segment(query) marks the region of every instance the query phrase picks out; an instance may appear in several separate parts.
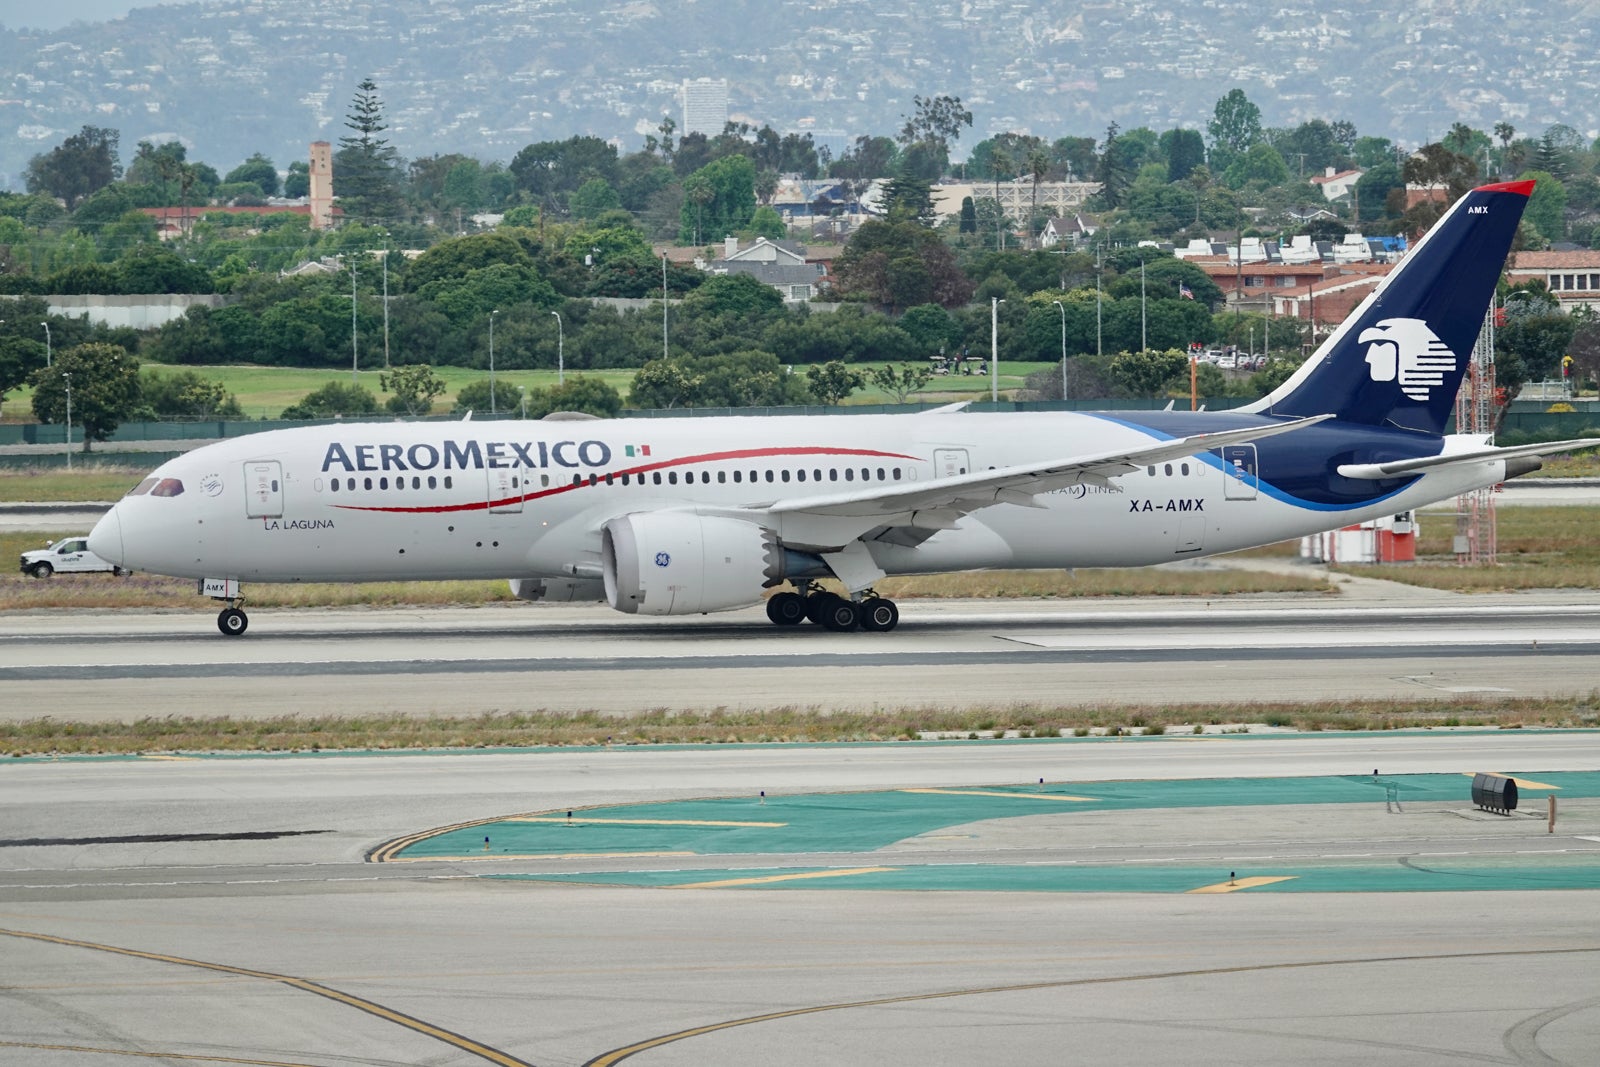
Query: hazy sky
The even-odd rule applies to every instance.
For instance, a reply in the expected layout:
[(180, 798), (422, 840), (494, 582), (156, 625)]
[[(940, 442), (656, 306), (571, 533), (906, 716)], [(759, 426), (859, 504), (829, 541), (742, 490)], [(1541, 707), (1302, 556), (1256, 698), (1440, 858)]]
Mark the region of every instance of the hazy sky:
[(0, 25), (13, 29), (24, 27), (48, 30), (60, 29), (76, 21), (94, 22), (120, 18), (134, 8), (155, 6), (156, 0), (0, 0)]

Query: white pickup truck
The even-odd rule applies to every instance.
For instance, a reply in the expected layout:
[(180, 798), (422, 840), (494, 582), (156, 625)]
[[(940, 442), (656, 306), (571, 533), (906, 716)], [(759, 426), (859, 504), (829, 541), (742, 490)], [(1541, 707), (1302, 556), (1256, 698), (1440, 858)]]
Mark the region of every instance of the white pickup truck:
[(110, 572), (119, 576), (127, 573), (124, 569), (106, 561), (88, 550), (86, 536), (67, 538), (47, 544), (46, 548), (24, 552), (20, 556), (20, 568), (23, 573), (40, 579), (49, 578), (53, 573)]

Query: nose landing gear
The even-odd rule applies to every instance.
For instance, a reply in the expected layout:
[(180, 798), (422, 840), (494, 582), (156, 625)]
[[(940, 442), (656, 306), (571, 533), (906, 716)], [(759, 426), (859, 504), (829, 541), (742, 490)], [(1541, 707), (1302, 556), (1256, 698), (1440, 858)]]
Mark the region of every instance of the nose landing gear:
[(235, 637), (244, 634), (248, 626), (248, 619), (242, 608), (245, 601), (238, 579), (202, 579), (199, 584), (199, 591), (214, 600), (227, 604), (217, 617), (218, 630), (225, 636)]

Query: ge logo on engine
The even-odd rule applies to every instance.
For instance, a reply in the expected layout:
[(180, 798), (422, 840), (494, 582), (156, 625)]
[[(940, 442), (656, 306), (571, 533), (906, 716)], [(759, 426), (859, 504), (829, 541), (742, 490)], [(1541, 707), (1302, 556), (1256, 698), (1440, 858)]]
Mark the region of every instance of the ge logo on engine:
[(670, 554), (666, 552), (659, 552), (654, 556), (654, 561), (657, 566), (664, 568), (670, 565), (671, 559)]

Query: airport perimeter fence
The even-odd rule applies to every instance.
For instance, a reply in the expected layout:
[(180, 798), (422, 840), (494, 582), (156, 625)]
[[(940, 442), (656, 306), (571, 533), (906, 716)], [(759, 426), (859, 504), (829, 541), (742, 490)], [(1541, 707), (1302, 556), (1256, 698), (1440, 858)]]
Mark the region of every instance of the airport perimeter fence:
[[(384, 416), (345, 420), (218, 420), (179, 422), (133, 422), (121, 424), (106, 442), (98, 443), (90, 457), (125, 455), (143, 467), (153, 456), (178, 455), (187, 449), (159, 452), (127, 447), (151, 443), (192, 442), (191, 448), (202, 443), (271, 430), (359, 421), (460, 421), (461, 416), (449, 415), (417, 420), (402, 420)], [(1600, 408), (1568, 412), (1510, 411), (1504, 417), (1497, 443), (1506, 445), (1600, 434)], [(691, 408), (623, 411), (620, 418), (682, 418), (687, 417), (905, 414), (940, 408), (938, 403), (883, 405)], [(1083, 401), (974, 401), (964, 409), (970, 412), (1147, 411), (1166, 409), (1166, 400), (1087, 400)], [(63, 465), (66, 441), (65, 427), (55, 424), (0, 424), (0, 450), (9, 446), (59, 446)], [(10, 454), (0, 453), (0, 466), (49, 465), (48, 453), (37, 447)], [(1208, 410), (1225, 410), (1243, 405), (1246, 400), (1225, 398), (1207, 404)], [(473, 421), (520, 421), (516, 412), (494, 416), (475, 412)]]

